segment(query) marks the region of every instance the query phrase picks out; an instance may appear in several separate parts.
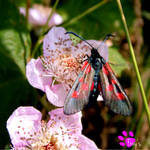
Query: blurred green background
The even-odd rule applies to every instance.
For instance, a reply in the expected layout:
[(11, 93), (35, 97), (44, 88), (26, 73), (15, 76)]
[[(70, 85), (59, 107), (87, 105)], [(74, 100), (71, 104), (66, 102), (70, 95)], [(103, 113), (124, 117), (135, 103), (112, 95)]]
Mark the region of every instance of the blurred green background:
[[(142, 100), (131, 58), (119, 11), (115, 0), (82, 0), (78, 1), (74, 0), (60, 0), (55, 11), (63, 17), (64, 22), (58, 26), (64, 26), (66, 30), (74, 32), (82, 36), (86, 39), (92, 39), (99, 40), (104, 38), (107, 33), (116, 33), (116, 37), (112, 38), (112, 45), (109, 49), (109, 61), (113, 64), (112, 67), (120, 82), (127, 92), (133, 104), (134, 110), (133, 114), (128, 117), (117, 115), (112, 112), (101, 103), (98, 103), (93, 107), (83, 111), (83, 117), (82, 121), (83, 125), (83, 134), (93, 140), (99, 148), (106, 149), (121, 149), (118, 143), (117, 135), (120, 135), (123, 130), (129, 131), (133, 131), (137, 142), (133, 149), (150, 149), (150, 142), (149, 127)], [(31, 105), (40, 110), (45, 109), (40, 100), (44, 94), (44, 93), (30, 86), (25, 75), (25, 67), (27, 63), (32, 57), (36, 58), (42, 54), (42, 43), (38, 42), (41, 37), (46, 34), (49, 28), (47, 28), (42, 32), (43, 26), (34, 27), (28, 23), (25, 17), (19, 13), (19, 7), (25, 7), (29, 6), (31, 7), (36, 3), (44, 6), (53, 7), (56, 1), (52, 0), (7, 0), (3, 1), (1, 0), (0, 3), (0, 149), (9, 148), (10, 142), (6, 127), (6, 121), (14, 110), (19, 106), (27, 106)], [(150, 56), (149, 49), (150, 43), (149, 39), (150, 15), (148, 1), (132, 0), (121, 0), (124, 12), (127, 22), (130, 36), (143, 82), (148, 102), (150, 98)], [(87, 14), (82, 16), (82, 14), (94, 6), (97, 6), (100, 2), (101, 6)], [(36, 53), (32, 55), (33, 49), (36, 49)], [(81, 16), (80, 20), (77, 16)]]

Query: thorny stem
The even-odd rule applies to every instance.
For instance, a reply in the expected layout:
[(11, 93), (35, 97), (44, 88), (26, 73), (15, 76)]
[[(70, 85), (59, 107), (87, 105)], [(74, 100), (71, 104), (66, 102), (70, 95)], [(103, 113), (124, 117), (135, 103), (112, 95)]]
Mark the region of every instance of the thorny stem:
[(36, 53), (36, 52), (38, 49), (40, 44), (42, 43), (43, 35), (49, 28), (48, 24), (53, 14), (54, 13), (59, 2), (59, 0), (56, 0), (56, 1), (52, 9), (52, 11), (51, 11), (46, 23), (43, 27), (41, 34), (39, 37), (39, 38), (36, 43), (32, 53), (32, 56), (30, 57), (34, 57)]
[(104, 4), (108, 2), (110, 0), (104, 0), (91, 7), (79, 15), (73, 18), (67, 23), (63, 25), (65, 27), (71, 24), (72, 24), (78, 20), (82, 18), (88, 14), (94, 11), (98, 8), (102, 6)]
[(150, 113), (148, 105), (146, 96), (144, 90), (143, 85), (141, 79), (141, 78), (138, 67), (136, 60), (136, 59), (133, 48), (129, 34), (129, 33), (125, 17), (123, 11), (122, 6), (120, 0), (116, 0), (118, 5), (121, 16), (122, 21), (124, 26), (127, 39), (131, 55), (133, 63), (137, 77), (138, 82), (141, 92), (141, 93), (143, 100), (146, 111), (149, 124), (150, 127)]

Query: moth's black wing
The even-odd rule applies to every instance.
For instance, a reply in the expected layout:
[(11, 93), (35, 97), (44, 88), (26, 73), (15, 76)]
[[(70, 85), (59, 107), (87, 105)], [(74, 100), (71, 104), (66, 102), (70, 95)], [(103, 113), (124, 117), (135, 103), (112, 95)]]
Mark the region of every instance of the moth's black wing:
[(104, 99), (105, 103), (110, 109), (116, 113), (127, 116), (128, 114), (129, 116), (132, 112), (132, 108), (131, 103), (127, 95), (121, 86), (108, 63), (106, 63), (105, 65), (104, 63), (102, 70), (100, 70), (100, 81), (102, 93), (102, 95)]
[(82, 110), (84, 106), (88, 104), (89, 100), (89, 97), (93, 80), (94, 72), (94, 71), (90, 64), (86, 62), (84, 63), (87, 63), (82, 69), (73, 85), (66, 98), (64, 106), (64, 114), (71, 115), (69, 114), (73, 114)]

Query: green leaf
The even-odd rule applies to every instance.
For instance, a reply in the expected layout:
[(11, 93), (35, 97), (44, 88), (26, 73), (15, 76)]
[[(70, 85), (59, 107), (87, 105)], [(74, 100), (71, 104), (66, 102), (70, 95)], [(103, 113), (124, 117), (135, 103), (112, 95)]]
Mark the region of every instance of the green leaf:
[(18, 106), (23, 105), (31, 105), (36, 96), (36, 94), (35, 90), (31, 87), (26, 79), (25, 74), (25, 68), (27, 60), (29, 57), (31, 44), (30, 37), (28, 30), (27, 30), (25, 18), (21, 15), (20, 15), (19, 11), (14, 5), (12, 1), (11, 1), (5, 0), (7, 1), (0, 1), (0, 56), (0, 98), (1, 102), (0, 107), (0, 121), (1, 125), (0, 132), (0, 139), (4, 139), (0, 141), (0, 148), (4, 147), (8, 142), (8, 137), (6, 127), (6, 122), (9, 116)]
[(109, 55), (109, 60), (110, 64), (116, 75), (121, 75), (121, 73), (123, 70), (128, 68), (128, 64), (127, 63), (120, 53), (119, 52), (117, 48), (115, 47), (109, 47), (109, 53), (108, 51)]
[(1, 1), (2, 4), (0, 4), (0, 13), (2, 14), (0, 17), (0, 50), (3, 55), (7, 55), (9, 57), (13, 59), (14, 63), (18, 65), (18, 66), (24, 74), (25, 72), (26, 59), (29, 57), (30, 52), (30, 48), (31, 44), (29, 33), (26, 27), (26, 23), (25, 18), (21, 15), (19, 14), (19, 10), (11, 3), (7, 1)]
[(25, 43), (28, 41), (26, 33), (22, 33), (21, 31), (18, 31), (12, 28), (8, 29), (6, 28), (4, 28), (0, 30), (0, 49), (1, 55), (6, 56), (8, 60), (10, 57), (16, 65), (17, 64), (22, 73), (26, 74), (25, 73), (25, 70), (26, 60), (29, 54), (29, 48), (28, 44), (30, 43)]

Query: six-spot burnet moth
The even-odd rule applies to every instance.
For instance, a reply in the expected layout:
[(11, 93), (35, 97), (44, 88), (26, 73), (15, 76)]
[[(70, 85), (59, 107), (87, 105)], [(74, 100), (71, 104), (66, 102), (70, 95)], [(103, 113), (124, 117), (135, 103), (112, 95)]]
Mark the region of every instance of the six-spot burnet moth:
[[(73, 114), (82, 110), (85, 106), (94, 101), (96, 101), (99, 94), (103, 97), (105, 104), (114, 112), (126, 116), (131, 114), (132, 112), (132, 107), (129, 99), (116, 77), (111, 68), (108, 62), (106, 62), (102, 56), (99, 53), (96, 48), (95, 48), (89, 43), (84, 39), (73, 32), (67, 32), (64, 34), (72, 34), (78, 37), (85, 42), (92, 48), (91, 51), (91, 56), (87, 56), (87, 58), (84, 62), (80, 72), (73, 85), (66, 98), (64, 106), (64, 114), (68, 115)], [(102, 42), (104, 42), (111, 36), (111, 34), (106, 36), (105, 40)]]

